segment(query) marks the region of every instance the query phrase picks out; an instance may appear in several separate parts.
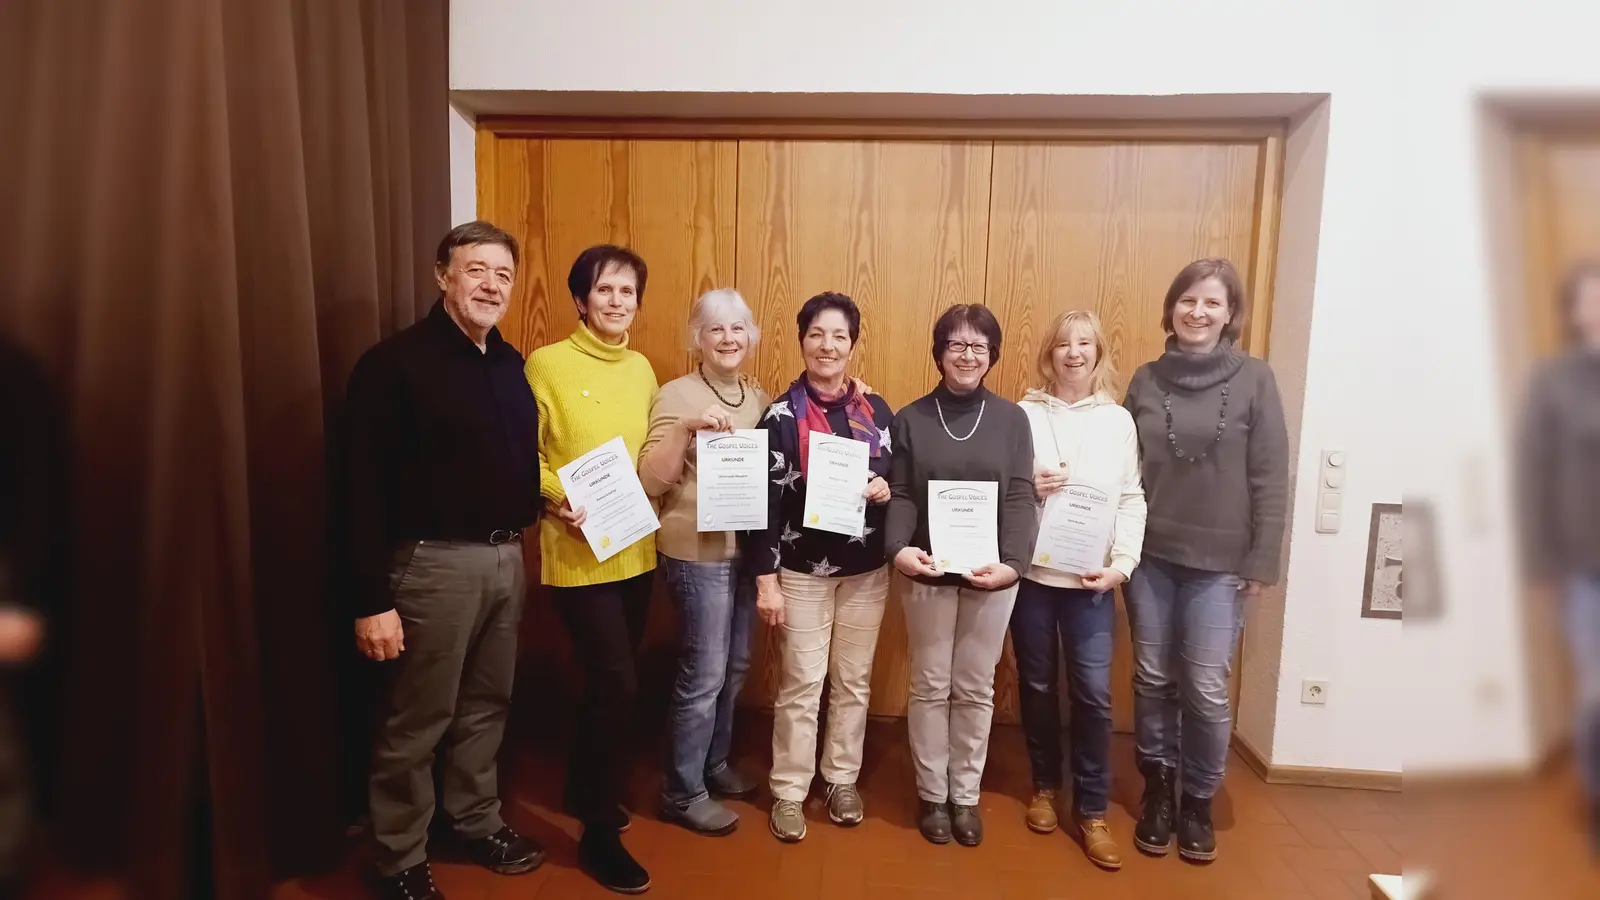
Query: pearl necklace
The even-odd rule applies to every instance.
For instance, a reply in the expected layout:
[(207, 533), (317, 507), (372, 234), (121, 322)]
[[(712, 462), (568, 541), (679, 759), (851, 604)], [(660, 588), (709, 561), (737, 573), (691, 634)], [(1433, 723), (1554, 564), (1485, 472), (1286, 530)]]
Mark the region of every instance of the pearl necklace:
[(935, 401), (939, 419), (944, 430), (951, 439), (961, 443), (970, 439), (975, 433), (981, 423), (987, 401), (981, 401), (978, 416), (972, 428), (965, 437), (957, 437), (951, 432), (946, 422), (939, 400), (936, 396)]

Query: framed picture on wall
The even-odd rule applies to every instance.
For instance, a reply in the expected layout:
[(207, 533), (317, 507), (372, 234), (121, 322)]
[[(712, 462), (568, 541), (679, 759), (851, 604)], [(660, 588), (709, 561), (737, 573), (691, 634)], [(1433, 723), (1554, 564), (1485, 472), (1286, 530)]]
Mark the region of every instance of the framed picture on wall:
[(1372, 507), (1362, 612), (1362, 617), (1398, 619), (1402, 617), (1402, 551), (1403, 547), (1402, 524), (1402, 504), (1378, 503)]

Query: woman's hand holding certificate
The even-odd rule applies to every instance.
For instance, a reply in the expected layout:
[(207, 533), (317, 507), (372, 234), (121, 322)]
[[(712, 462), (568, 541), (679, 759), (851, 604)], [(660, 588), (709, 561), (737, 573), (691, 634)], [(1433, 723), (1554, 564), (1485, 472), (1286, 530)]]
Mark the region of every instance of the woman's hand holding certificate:
[(1040, 566), (1080, 575), (1096, 572), (1104, 567), (1114, 528), (1116, 508), (1106, 493), (1088, 485), (1072, 483), (1052, 494), (1045, 503), (1032, 562)]
[(598, 561), (602, 562), (660, 528), (659, 520), (638, 478), (633, 457), (619, 436), (558, 468), (557, 473), (571, 509), (584, 511), (581, 529)]
[(814, 430), (809, 433), (809, 466), (806, 475), (806, 494), (802, 517), (802, 526), (857, 537), (863, 536), (867, 500), (864, 491), (870, 479), (869, 466), (870, 447), (866, 442)]

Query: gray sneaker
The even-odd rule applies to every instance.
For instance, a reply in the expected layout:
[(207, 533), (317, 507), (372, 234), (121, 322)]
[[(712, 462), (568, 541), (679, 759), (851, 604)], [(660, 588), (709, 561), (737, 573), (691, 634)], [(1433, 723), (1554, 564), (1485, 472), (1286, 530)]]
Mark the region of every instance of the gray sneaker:
[(775, 799), (769, 819), (769, 828), (774, 836), (785, 842), (797, 842), (803, 839), (806, 833), (806, 822), (801, 804), (791, 800)]
[(836, 824), (847, 827), (860, 824), (864, 817), (864, 805), (855, 784), (831, 784), (827, 784), (827, 796), (829, 819)]
[(717, 836), (729, 834), (736, 829), (738, 822), (738, 815), (714, 799), (706, 796), (684, 808), (665, 803), (660, 807), (663, 820), (671, 821), (702, 835)]

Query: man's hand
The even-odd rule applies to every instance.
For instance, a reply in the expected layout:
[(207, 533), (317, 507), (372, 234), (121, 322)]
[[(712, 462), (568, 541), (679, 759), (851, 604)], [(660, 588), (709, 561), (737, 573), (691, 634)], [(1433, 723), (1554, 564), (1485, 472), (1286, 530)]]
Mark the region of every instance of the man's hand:
[(1107, 592), (1126, 582), (1126, 577), (1119, 571), (1113, 568), (1105, 567), (1080, 576), (1080, 580), (1085, 588), (1098, 592)]
[(1247, 600), (1253, 601), (1257, 599), (1263, 587), (1262, 583), (1246, 579), (1241, 579), (1239, 591)]
[(562, 504), (558, 506), (552, 503), (546, 505), (561, 521), (573, 528), (580, 528), (586, 520), (586, 508), (580, 507), (575, 510), (570, 506), (570, 500), (564, 500)]
[(1017, 581), (1019, 576), (1015, 569), (1003, 563), (991, 563), (974, 569), (971, 574), (963, 576), (975, 587), (986, 590), (997, 590), (1008, 586)]
[(890, 489), (885, 479), (880, 476), (872, 479), (865, 488), (863, 494), (865, 498), (869, 503), (881, 505), (890, 499)]
[(939, 577), (942, 573), (934, 567), (934, 559), (918, 547), (907, 546), (897, 553), (894, 559), (895, 566), (903, 573), (910, 576)]
[(43, 642), (44, 626), (42, 618), (26, 607), (8, 605), (0, 608), (0, 663), (19, 664), (29, 662), (38, 651)]
[(785, 605), (776, 574), (761, 575), (756, 579), (757, 589), (757, 612), (769, 626), (776, 627), (785, 625)]
[(397, 610), (391, 609), (377, 615), (360, 618), (355, 621), (356, 648), (365, 656), (374, 660), (382, 661), (396, 659), (404, 649), (402, 622)]

